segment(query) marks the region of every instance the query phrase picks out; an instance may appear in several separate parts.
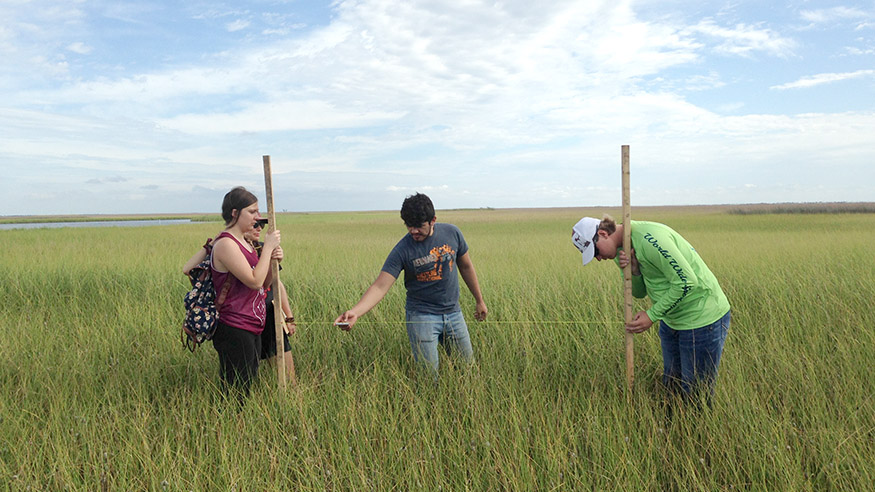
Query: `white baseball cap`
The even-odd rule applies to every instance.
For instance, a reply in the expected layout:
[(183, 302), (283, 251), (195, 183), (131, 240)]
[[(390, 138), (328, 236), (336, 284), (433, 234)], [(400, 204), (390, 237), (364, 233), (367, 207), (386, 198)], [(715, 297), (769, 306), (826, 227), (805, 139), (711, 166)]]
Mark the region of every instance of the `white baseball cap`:
[(600, 222), (597, 218), (584, 217), (577, 222), (573, 227), (572, 242), (582, 254), (582, 259), (583, 265), (588, 264), (594, 258), (595, 250), (595, 237), (597, 233)]

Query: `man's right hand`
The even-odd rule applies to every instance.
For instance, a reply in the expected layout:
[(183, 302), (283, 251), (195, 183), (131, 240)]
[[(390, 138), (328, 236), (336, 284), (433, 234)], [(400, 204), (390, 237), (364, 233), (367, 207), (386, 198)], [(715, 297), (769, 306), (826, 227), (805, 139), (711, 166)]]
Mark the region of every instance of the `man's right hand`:
[(336, 318), (334, 324), (340, 328), (345, 331), (349, 331), (352, 327), (357, 321), (358, 315), (351, 311), (347, 311)]
[[(630, 249), (631, 257), (631, 271), (632, 275), (640, 276), (640, 271), (639, 264), (636, 257), (634, 248)], [(618, 264), (621, 268), (625, 268), (630, 262), (630, 258), (624, 250), (620, 250), (617, 255), (618, 259)]]

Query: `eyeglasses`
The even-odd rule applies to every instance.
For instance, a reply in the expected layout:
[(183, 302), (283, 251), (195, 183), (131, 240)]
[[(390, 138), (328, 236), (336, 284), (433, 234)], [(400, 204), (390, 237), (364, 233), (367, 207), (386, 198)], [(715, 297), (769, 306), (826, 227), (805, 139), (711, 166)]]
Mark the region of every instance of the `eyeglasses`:
[(257, 229), (261, 229), (263, 228), (267, 225), (268, 221), (268, 219), (258, 219), (253, 227)]

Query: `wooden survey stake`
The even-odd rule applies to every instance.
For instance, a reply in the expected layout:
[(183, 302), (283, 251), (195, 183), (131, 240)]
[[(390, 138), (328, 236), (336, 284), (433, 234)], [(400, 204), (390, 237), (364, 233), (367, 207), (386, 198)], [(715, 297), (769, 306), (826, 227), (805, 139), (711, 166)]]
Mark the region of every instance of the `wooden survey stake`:
[[(281, 389), (286, 389), (286, 376), (284, 346), (284, 324), (285, 316), (282, 310), (281, 292), (279, 288), (279, 261), (271, 258), (270, 269), (272, 276), (271, 287), (274, 301), (273, 306), (274, 312), (276, 348), (276, 360), (278, 384)], [(268, 216), (268, 234), (276, 231), (276, 217), (274, 207), (270, 156), (264, 155), (263, 159)], [(289, 363), (291, 364), (290, 373), (292, 384), (296, 384), (293, 358), (289, 356)], [(265, 327), (266, 331), (270, 327)]]
[[(621, 145), (622, 185), (623, 225), (623, 248), (631, 260), (631, 215), (630, 192), (630, 168), (629, 145)], [(634, 316), (633, 307), (631, 262), (623, 269), (624, 285), (625, 320), (626, 324), (630, 324)], [(624, 330), (625, 334), (626, 373), (627, 387), (630, 396), (633, 387), (634, 379), (634, 345), (633, 334)]]

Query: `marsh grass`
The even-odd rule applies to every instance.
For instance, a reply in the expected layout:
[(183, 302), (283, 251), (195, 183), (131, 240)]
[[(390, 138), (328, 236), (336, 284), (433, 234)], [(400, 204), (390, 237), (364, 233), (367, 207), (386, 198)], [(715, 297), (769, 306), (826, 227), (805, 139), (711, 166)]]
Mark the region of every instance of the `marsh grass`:
[(857, 203), (851, 202), (843, 202), (839, 203), (812, 203), (790, 204), (766, 204), (748, 205), (730, 208), (729, 213), (742, 215), (761, 214), (792, 214), (796, 215), (801, 214), (855, 214), (859, 213), (866, 214), (871, 214), (875, 213), (875, 203), (871, 203), (861, 202)]
[[(466, 236), (491, 313), (487, 323), (469, 322), (478, 363), (468, 368), (444, 357), (437, 383), (419, 373), (411, 360), (403, 322), (404, 288), (399, 285), (348, 334), (330, 326), (335, 316), (352, 305), (377, 274), (386, 254), (405, 231), (395, 213), (282, 215), (280, 221), (286, 254), (283, 273), (300, 323), (292, 344), (300, 385), (279, 395), (274, 371), (264, 365), (251, 397), (241, 407), (218, 391), (216, 355), (209, 344), (190, 355), (178, 339), (186, 281), (178, 269), (218, 224), (143, 228), (0, 231), (0, 328), (0, 485), (9, 490), (617, 490), (866, 490), (875, 482), (875, 404), (871, 361), (875, 355), (871, 245), (875, 239), (875, 215), (737, 215), (691, 209), (652, 210), (635, 218), (666, 222), (686, 236), (708, 262), (733, 304), (733, 321), (711, 410), (675, 405), (660, 390), (661, 357), (655, 330), (636, 338), (636, 386), (629, 400), (624, 389), (621, 275), (611, 263), (583, 267), (569, 240), (569, 228), (582, 214), (599, 215), (601, 210), (522, 210), (441, 211), (439, 220), (459, 224)], [(462, 309), (470, 314), (474, 303), (463, 286)]]

